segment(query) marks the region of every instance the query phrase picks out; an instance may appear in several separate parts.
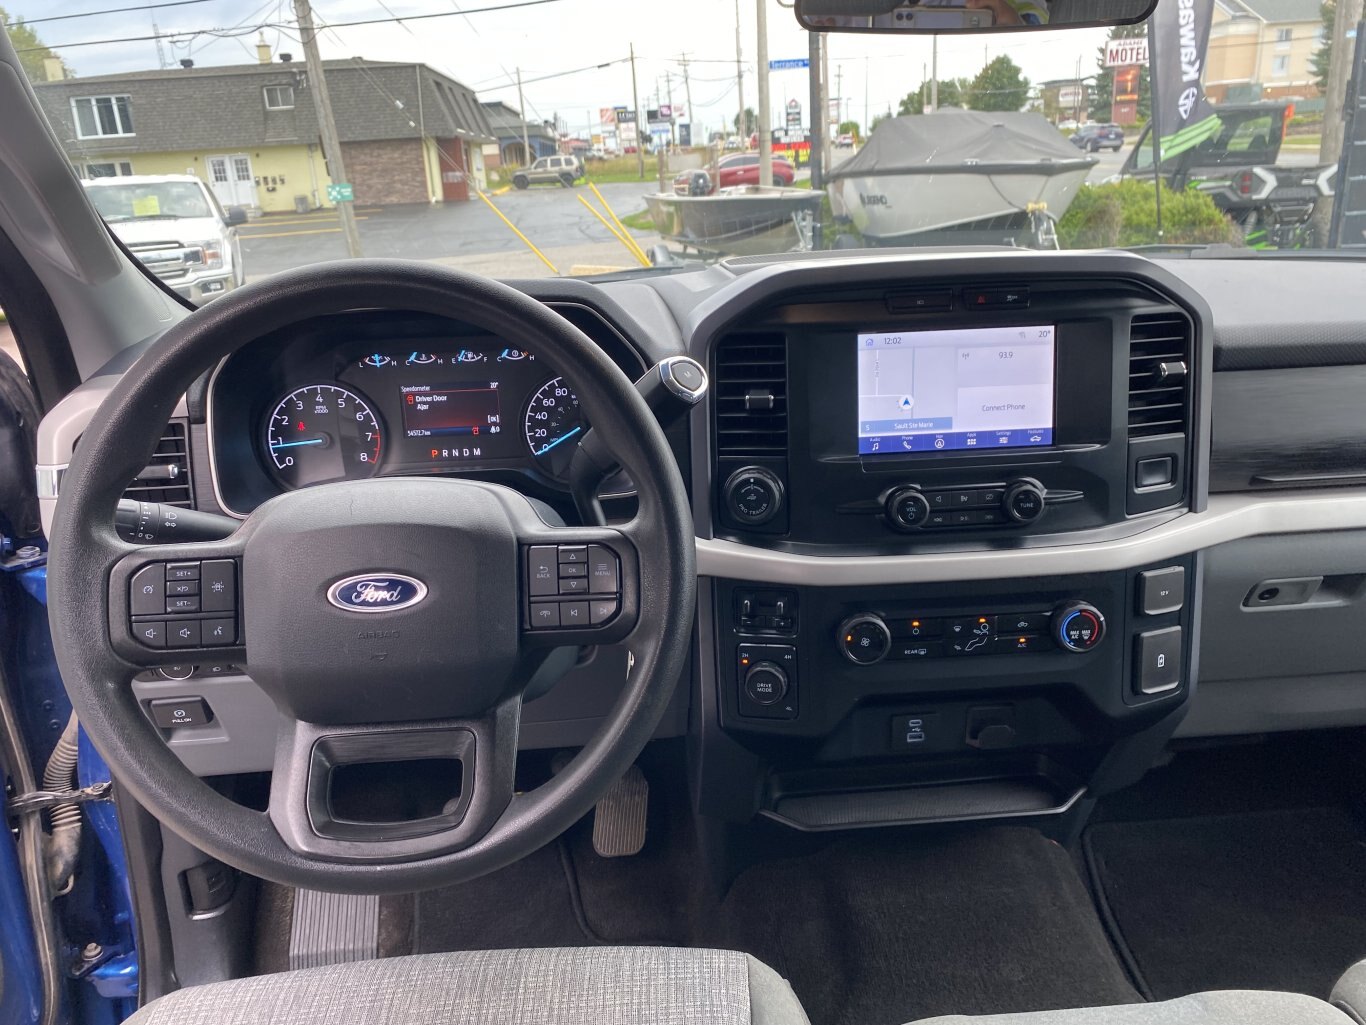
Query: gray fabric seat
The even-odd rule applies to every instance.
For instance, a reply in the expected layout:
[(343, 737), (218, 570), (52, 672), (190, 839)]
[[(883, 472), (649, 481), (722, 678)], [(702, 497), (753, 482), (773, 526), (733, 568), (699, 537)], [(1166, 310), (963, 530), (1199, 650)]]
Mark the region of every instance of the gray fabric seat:
[(1199, 993), (1163, 1002), (983, 1016), (946, 1016), (923, 1020), (913, 1025), (1354, 1025), (1353, 1019), (1325, 1001), (1305, 995), (1281, 992), (1237, 990)]
[(790, 986), (767, 966), (745, 954), (730, 951), (652, 947), (605, 947), (601, 948), (510, 950), (432, 954), (335, 965), (183, 989), (152, 1002), (128, 1019), (127, 1025), (585, 1025), (810, 1025)]

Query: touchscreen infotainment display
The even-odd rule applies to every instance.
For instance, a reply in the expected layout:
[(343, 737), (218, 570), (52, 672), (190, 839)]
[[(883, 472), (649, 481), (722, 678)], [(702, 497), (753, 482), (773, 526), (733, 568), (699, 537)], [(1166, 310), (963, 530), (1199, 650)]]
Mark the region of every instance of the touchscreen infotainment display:
[(950, 450), (996, 449), (1052, 445), (1054, 424), (1055, 329), (1052, 325), (923, 331), (861, 333), (857, 335), (858, 453), (871, 456)]

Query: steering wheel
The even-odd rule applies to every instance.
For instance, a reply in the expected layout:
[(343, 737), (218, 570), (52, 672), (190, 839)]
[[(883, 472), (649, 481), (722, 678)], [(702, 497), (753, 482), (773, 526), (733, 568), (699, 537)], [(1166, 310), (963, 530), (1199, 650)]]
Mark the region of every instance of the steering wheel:
[[(685, 663), (696, 595), (693, 529), (681, 477), (662, 432), (630, 381), (585, 335), (539, 302), (496, 282), (431, 264), (370, 260), (308, 267), (237, 289), (169, 329), (120, 379), (89, 425), (62, 482), (48, 565), (50, 620), (59, 667), (80, 721), (121, 785), (162, 822), (201, 850), (248, 873), (286, 884), (342, 892), (403, 892), (475, 878), (534, 852), (584, 815), (628, 768), (654, 732)], [(124, 542), (114, 529), (114, 509), (129, 481), (145, 466), (179, 398), (199, 375), (255, 338), (310, 317), (358, 309), (391, 309), (457, 318), (540, 355), (567, 377), (596, 433), (637, 485), (638, 513), (624, 526), (564, 527), (515, 490), (480, 482), (431, 477), (379, 478), (318, 486), (280, 495), (259, 506), (231, 536), (217, 542), (140, 546)], [(134, 674), (160, 664), (211, 661), (237, 663), (271, 697), (282, 716), (266, 813), (235, 804), (192, 774), (172, 752), (129, 686)], [(625, 642), (634, 656), (621, 693), (592, 739), (554, 779), (526, 793), (513, 793), (522, 696), (565, 670), (577, 645)], [(450, 797), (415, 820), (375, 821), (332, 799), (332, 784), (348, 766), (429, 759), (451, 768)], [(200, 579), (205, 613), (153, 617), (157, 581), (189, 579)], [(558, 564), (583, 561), (592, 580), (586, 602), (555, 598)]]

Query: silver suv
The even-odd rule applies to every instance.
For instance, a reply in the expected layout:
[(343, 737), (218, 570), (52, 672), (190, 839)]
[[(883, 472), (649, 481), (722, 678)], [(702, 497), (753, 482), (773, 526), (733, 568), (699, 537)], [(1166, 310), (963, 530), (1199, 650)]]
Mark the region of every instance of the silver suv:
[(537, 159), (529, 168), (521, 169), (515, 173), (512, 180), (515, 187), (519, 189), (525, 189), (534, 184), (557, 183), (567, 187), (572, 187), (578, 179), (584, 176), (584, 168), (577, 158), (572, 156), (549, 156)]

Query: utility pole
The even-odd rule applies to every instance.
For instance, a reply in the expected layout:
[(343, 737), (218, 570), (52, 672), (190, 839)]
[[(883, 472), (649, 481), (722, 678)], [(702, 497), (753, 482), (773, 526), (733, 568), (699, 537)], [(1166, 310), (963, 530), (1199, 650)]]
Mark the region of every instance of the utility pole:
[[(322, 147), (330, 178), (333, 184), (347, 183), (342, 150), (321, 59), (309, 0), (294, 0), (294, 7), (302, 46), (305, 55), (309, 86), (313, 94)], [(349, 256), (358, 259), (362, 253), (353, 204), (351, 200), (338, 200), (335, 204)]]
[(842, 65), (837, 65), (836, 76), (836, 115), (835, 120), (837, 133), (840, 125), (845, 121), (845, 111), (844, 100), (842, 92)]
[(938, 37), (936, 33), (932, 38), (932, 50), (930, 84), (930, 104), (926, 114), (937, 111), (938, 105), (937, 47)]
[(523, 97), (521, 72), (518, 66), (516, 73), (519, 108), (519, 115), (521, 120), (522, 134), (524, 149), (524, 165), (528, 166), (533, 162), (529, 144), (529, 134)]
[(822, 91), (821, 72), (821, 55), (822, 33), (813, 31), (808, 33), (808, 57), (809, 101), (811, 109), (810, 126), (809, 161), (811, 188), (815, 190), (823, 187), (824, 175), (824, 117), (820, 108)]
[[(1324, 93), (1325, 105), (1319, 160), (1320, 164), (1326, 165), (1339, 162), (1343, 152), (1348, 84), (1353, 74), (1352, 64), (1355, 53), (1355, 40), (1348, 34), (1357, 28), (1363, 17), (1363, 0), (1337, 0), (1332, 36), (1331, 60)], [(1315, 245), (1326, 248), (1328, 244), (1334, 204), (1322, 196), (1315, 207), (1312, 219)], [(1344, 180), (1345, 170), (1340, 167), (1337, 188), (1346, 189), (1349, 183)]]
[(823, 161), (823, 169), (827, 174), (830, 168), (833, 130), (830, 121), (830, 106), (828, 52), (828, 34), (823, 32), (820, 34), (820, 53), (821, 61), (820, 84), (820, 117), (823, 128), (821, 137)]
[(864, 138), (866, 139), (871, 133), (871, 122), (869, 116), (869, 57), (865, 54), (865, 83), (863, 112), (864, 116), (863, 121)]
[(672, 84), (671, 74), (667, 69), (665, 73), (666, 83), (667, 102), (670, 109), (669, 127), (670, 135), (670, 148), (674, 147), (676, 143), (674, 132), (675, 120), (673, 113)]
[(633, 113), (635, 121), (635, 130), (634, 134), (638, 168), (638, 178), (644, 181), (644, 162), (643, 141), (640, 130), (640, 110), (638, 96), (638, 88), (633, 41), (630, 45), (630, 61), (632, 76)]
[(687, 55), (686, 52), (681, 55), (687, 108), (688, 120), (690, 130), (689, 135), (689, 139), (690, 145), (696, 146), (698, 141), (692, 138), (692, 127), (695, 123), (691, 98), (690, 83)]
[(772, 161), (771, 113), (769, 90), (768, 46), (767, 35), (766, 0), (756, 0), (758, 97), (759, 184), (763, 187), (773, 186)]
[(736, 70), (739, 110), (736, 127), (737, 135), (741, 138), (741, 149), (747, 149), (748, 127), (745, 112), (741, 40), (740, 11), (739, 0), (735, 0), (736, 62)]

